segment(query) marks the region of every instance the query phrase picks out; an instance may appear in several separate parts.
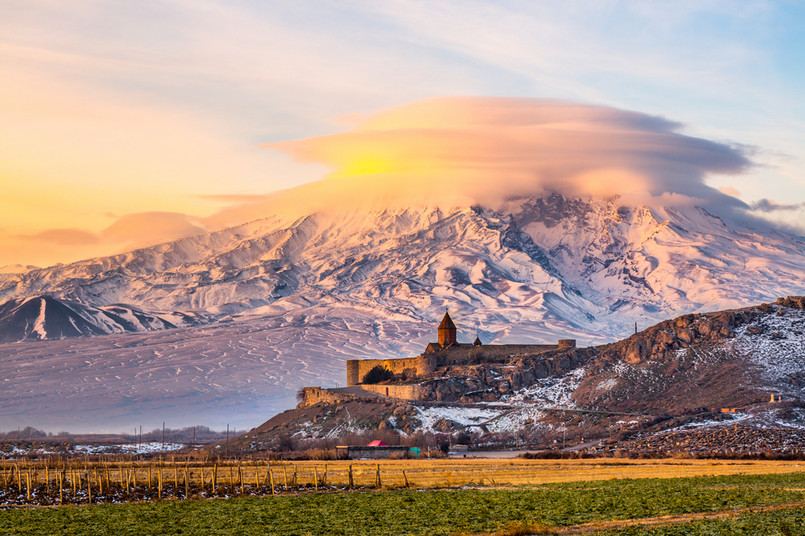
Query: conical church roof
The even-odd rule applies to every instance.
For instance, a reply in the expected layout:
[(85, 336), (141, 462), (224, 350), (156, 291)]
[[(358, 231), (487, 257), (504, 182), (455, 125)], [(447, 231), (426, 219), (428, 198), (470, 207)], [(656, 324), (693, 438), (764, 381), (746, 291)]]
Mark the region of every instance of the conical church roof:
[(439, 326), (438, 325), (438, 329), (450, 329), (455, 330), (456, 326), (455, 325), (450, 317), (448, 312), (446, 312)]

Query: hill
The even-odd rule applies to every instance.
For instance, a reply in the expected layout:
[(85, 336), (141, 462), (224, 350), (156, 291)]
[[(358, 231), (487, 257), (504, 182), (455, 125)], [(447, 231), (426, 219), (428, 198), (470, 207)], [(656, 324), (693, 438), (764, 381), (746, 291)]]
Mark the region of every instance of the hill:
[[(420, 433), (455, 434), (478, 445), (524, 441), (548, 447), (558, 441), (580, 442), (584, 439), (615, 439), (635, 450), (641, 443), (660, 451), (653, 440), (635, 438), (700, 429), (704, 447), (687, 433), (685, 445), (695, 452), (718, 452), (721, 442), (735, 442), (740, 435), (702, 432), (740, 425), (752, 439), (747, 448), (755, 443), (780, 447), (787, 452), (805, 445), (805, 297), (788, 297), (773, 303), (738, 309), (682, 316), (658, 324), (615, 343), (588, 348), (564, 348), (531, 355), (516, 355), (492, 362), (446, 367), (405, 382), (418, 384), (417, 396), (404, 401), (358, 388), (309, 393), (294, 410), (283, 412), (234, 442), (252, 448), (275, 448), (294, 440), (341, 437), (350, 434), (384, 433), (405, 437)], [(384, 385), (399, 385), (400, 379), (390, 379)]]

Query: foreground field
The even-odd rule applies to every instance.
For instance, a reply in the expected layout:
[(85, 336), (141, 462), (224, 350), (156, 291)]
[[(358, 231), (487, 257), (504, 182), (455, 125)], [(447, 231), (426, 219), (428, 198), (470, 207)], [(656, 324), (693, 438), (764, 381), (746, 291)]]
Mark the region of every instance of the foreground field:
[[(367, 491), (288, 494), (274, 497), (242, 497), (212, 500), (166, 501), (45, 508), (8, 509), (0, 512), (0, 533), (14, 535), (53, 534), (75, 535), (116, 534), (190, 534), (299, 535), (316, 534), (351, 535), (419, 535), (552, 533), (561, 534), (687, 534), (774, 535), (805, 534), (805, 472), (790, 473), (673, 478), (599, 480), (499, 488), (466, 488), (446, 490), (423, 490)], [(624, 476), (631, 466), (620, 467)]]
[(156, 462), (139, 462), (123, 461), (10, 463), (0, 464), (0, 505), (52, 505), (113, 503), (141, 501), (288, 494), (311, 491), (366, 489), (429, 489), (534, 485), (553, 483), (631, 478), (630, 479), (805, 472), (805, 462), (713, 460), (624, 460), (610, 459), (561, 460), (431, 459), (414, 460), (302, 462), (276, 463), (245, 461), (206, 463), (175, 460)]

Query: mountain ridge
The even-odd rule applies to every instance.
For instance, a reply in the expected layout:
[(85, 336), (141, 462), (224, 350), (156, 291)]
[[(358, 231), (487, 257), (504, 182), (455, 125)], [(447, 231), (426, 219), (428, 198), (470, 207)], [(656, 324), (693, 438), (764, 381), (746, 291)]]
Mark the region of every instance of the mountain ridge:
[[(98, 308), (120, 302), (153, 315), (183, 311), (212, 321), (244, 314), (285, 301), (291, 307), (296, 295), (314, 302), (334, 301), (349, 307), (372, 302), (387, 314), (404, 311), (414, 319), (425, 320), (420, 311), (446, 306), (462, 311), (489, 309), (489, 315), (509, 320), (541, 321), (540, 315), (522, 312), (523, 307), (537, 307), (570, 326), (600, 333), (612, 340), (627, 333), (633, 323), (698, 311), (715, 306), (728, 307), (805, 291), (805, 241), (775, 230), (764, 234), (739, 224), (727, 225), (723, 219), (697, 207), (677, 208), (621, 205), (616, 201), (569, 199), (556, 194), (541, 198), (511, 201), (497, 210), (475, 207), (445, 211), (439, 209), (313, 214), (290, 221), (270, 218), (122, 254), (0, 277), (0, 300), (43, 295)], [(518, 316), (506, 310), (519, 307)]]
[[(205, 413), (210, 425), (247, 427), (292, 405), (296, 390), (301, 386), (343, 384), (343, 364), (347, 359), (417, 355), (431, 339), (428, 327), (440, 319), (446, 306), (470, 342), (479, 334), (484, 343), (552, 343), (561, 338), (578, 339), (580, 347), (612, 342), (666, 318), (774, 300), (778, 296), (805, 294), (805, 246), (798, 237), (719, 219), (698, 207), (631, 206), (615, 201), (569, 199), (558, 195), (510, 202), (497, 210), (481, 207), (314, 214), (292, 220), (268, 219), (115, 256), (16, 275), (0, 275), (0, 301), (46, 296), (64, 303), (115, 314), (113, 304), (174, 325), (137, 321), (144, 331), (127, 333), (123, 323), (96, 322), (106, 335), (87, 338), (53, 331), (47, 340), (35, 340), (15, 323), (1, 347), (0, 378), (14, 379), (16, 390), (0, 390), (0, 427), (18, 426), (20, 417), (37, 426), (63, 422), (63, 407), (77, 407), (97, 415), (98, 426), (161, 425), (167, 414), (156, 401), (169, 398), (176, 426), (199, 422), (193, 415)], [(34, 325), (41, 310), (32, 306), (26, 315), (28, 325)], [(59, 309), (46, 306), (45, 317)]]

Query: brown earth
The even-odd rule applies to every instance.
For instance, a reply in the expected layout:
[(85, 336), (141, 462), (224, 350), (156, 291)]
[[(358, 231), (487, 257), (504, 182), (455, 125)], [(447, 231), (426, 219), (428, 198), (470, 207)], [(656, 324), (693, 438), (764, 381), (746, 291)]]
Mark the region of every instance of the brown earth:
[(805, 502), (796, 502), (764, 506), (751, 507), (713, 512), (703, 512), (678, 515), (589, 523), (560, 528), (541, 525), (514, 525), (502, 531), (487, 533), (479, 533), (465, 536), (505, 536), (587, 534), (636, 527), (657, 527), (683, 524), (695, 521), (725, 519), (745, 514), (794, 509), (799, 509), (805, 507)]

